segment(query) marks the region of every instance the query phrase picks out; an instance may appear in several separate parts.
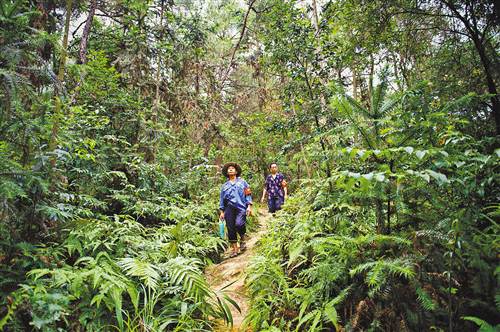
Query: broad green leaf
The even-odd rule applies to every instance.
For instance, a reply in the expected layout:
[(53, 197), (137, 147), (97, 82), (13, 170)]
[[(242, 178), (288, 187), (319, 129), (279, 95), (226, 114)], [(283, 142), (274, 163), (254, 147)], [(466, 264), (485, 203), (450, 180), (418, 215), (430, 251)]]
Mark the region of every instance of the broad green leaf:
[(372, 172), (371, 173), (365, 174), (364, 174), (361, 176), (367, 180), (371, 181), (373, 179), (374, 175), (374, 173)]
[(432, 170), (426, 170), (427, 173), (436, 180), (440, 184), (447, 183), (449, 182), (445, 174), (440, 173)]
[(332, 302), (333, 301), (331, 301), (326, 304), (323, 312), (324, 314), (331, 323), (335, 326), (336, 330), (339, 330), (339, 326), (338, 315), (337, 311), (334, 306)]
[(410, 146), (406, 147), (404, 149), (408, 154), (412, 154), (414, 150), (414, 148)]
[(417, 158), (421, 160), (424, 156), (425, 156), (426, 152), (425, 150), (417, 150), (416, 149), (415, 154), (417, 157)]

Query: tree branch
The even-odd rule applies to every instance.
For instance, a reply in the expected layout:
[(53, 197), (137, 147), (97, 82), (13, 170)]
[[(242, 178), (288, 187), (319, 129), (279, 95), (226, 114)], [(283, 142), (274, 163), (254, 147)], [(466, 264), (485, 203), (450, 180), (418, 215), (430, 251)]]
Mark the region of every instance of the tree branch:
[(222, 86), (226, 80), (230, 72), (233, 65), (234, 59), (237, 51), (240, 45), (245, 33), (249, 15), (251, 11), (256, 0), (251, 0), (249, 4), (249, 7), (246, 13), (244, 18), (243, 27), (238, 41), (233, 50), (229, 64), (225, 73), (220, 82), (221, 87)]

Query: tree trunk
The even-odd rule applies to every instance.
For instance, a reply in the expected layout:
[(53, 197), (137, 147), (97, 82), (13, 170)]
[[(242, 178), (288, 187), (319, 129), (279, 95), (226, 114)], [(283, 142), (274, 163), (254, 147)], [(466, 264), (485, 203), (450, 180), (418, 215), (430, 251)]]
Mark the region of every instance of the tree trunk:
[[(483, 31), (483, 35), (481, 37), (481, 33), (478, 29), (477, 25), (467, 20), (467, 16), (462, 15), (452, 2), (441, 0), (452, 12), (456, 18), (460, 20), (468, 33), (468, 37), (472, 40), (480, 58), (485, 73), (488, 92), (493, 95), (490, 99), (495, 122), (496, 134), (500, 136), (500, 102), (495, 82), (492, 73), (493, 72), (499, 69), (492, 65), (492, 63), (486, 53), (486, 48), (482, 40), (486, 40), (486, 30)], [(472, 12), (471, 15), (475, 14), (471, 8)], [(497, 10), (497, 6), (495, 6), (495, 10)]]
[[(304, 75), (307, 87), (308, 87), (308, 91), (311, 102), (315, 101), (315, 95), (313, 91), (312, 87), (309, 81), (309, 77), (307, 74), (307, 68), (304, 68)], [(319, 133), (321, 130), (321, 128), (318, 115), (317, 114), (315, 109), (313, 109), (314, 115), (315, 124), (318, 131)], [(327, 151), (325, 142), (323, 137), (321, 137), (320, 140), (320, 145), (322, 150), (325, 155), (325, 159), (326, 157), (326, 153)], [(331, 171), (330, 166), (327, 159), (326, 168), (326, 174), (329, 179), (331, 176)], [(321, 102), (320, 105), (321, 107)]]
[[(51, 135), (48, 147), (49, 151), (55, 150), (57, 143), (57, 139), (61, 117), (62, 117), (61, 112), (62, 104), (60, 96), (62, 92), (62, 88), (64, 79), (65, 67), (66, 62), (68, 41), (70, 21), (72, 12), (72, 0), (67, 0), (66, 5), (66, 14), (64, 31), (63, 42), (61, 52), (61, 56), (59, 64), (58, 79), (58, 84), (56, 90), (54, 111), (52, 128)], [(57, 157), (53, 156), (50, 162), (53, 169), (56, 163), (56, 158)]]
[(490, 99), (492, 106), (493, 114), (495, 122), (496, 130), (496, 134), (500, 136), (500, 103), (496, 86), (492, 73), (494, 71), (499, 69), (497, 68), (493, 69), (489, 60), (487, 56), (485, 47), (478, 38), (477, 36), (473, 36), (472, 38), (477, 51), (480, 57), (481, 62), (483, 66), (484, 71), (486, 78), (486, 80), (488, 91), (492, 95)]
[[(312, 0), (313, 9), (314, 15), (314, 22), (316, 37), (318, 41), (316, 48), (317, 53), (320, 54), (321, 52), (321, 44), (319, 40), (320, 36), (319, 35), (320, 31), (319, 22), (319, 17), (317, 8), (317, 4), (316, 0)], [(326, 155), (326, 143), (323, 137), (320, 140), (322, 148), (325, 153), (326, 166), (326, 170), (328, 178), (332, 177), (331, 176), (331, 170), (328, 158)], [(328, 108), (326, 101), (325, 96), (322, 90), (319, 93), (319, 98), (322, 114), (326, 114), (327, 106)], [(323, 86), (327, 86), (327, 82), (323, 78), (320, 71), (318, 77)], [(321, 61), (319, 64), (322, 72), (325, 67), (325, 63)], [(319, 124), (319, 120), (316, 114), (315, 116), (316, 124), (319, 130), (320, 127)], [(332, 189), (331, 183), (329, 182), (330, 189)]]
[(88, 39), (93, 19), (97, 6), (97, 0), (91, 0), (90, 3), (89, 11), (87, 19), (84, 27), (80, 44), (79, 53), (79, 63), (84, 64), (86, 63), (87, 59), (86, 57), (87, 53), (87, 47)]
[[(305, 154), (303, 144), (301, 140), (300, 142), (300, 146), (302, 158), (303, 163), (307, 174), (308, 178), (312, 178), (312, 174), (308, 164), (307, 159)], [(291, 101), (292, 111), (294, 116), (296, 116), (295, 107), (295, 100), (293, 96), (291, 99)]]
[(378, 199), (375, 199), (376, 214), (377, 230), (377, 234), (385, 234), (385, 220), (383, 210), (383, 203), (382, 199), (376, 198)]
[(357, 72), (355, 68), (350, 69), (352, 70), (352, 91), (353, 99), (357, 100), (358, 98), (358, 92), (357, 94), (358, 88), (358, 83)]
[[(148, 128), (147, 130), (150, 140), (150, 146), (145, 147), (146, 152), (145, 157), (145, 161), (149, 163), (153, 163), (156, 159), (157, 147), (157, 126), (160, 103), (161, 69), (161, 50), (158, 50), (157, 66), (156, 70), (155, 79), (155, 95), (152, 110), (151, 118), (152, 124), (151, 128)], [(159, 12), (160, 19), (159, 26), (160, 30), (159, 41), (161, 42), (163, 38), (163, 18), (164, 14), (165, 0), (162, 0), (161, 3), (160, 14)]]
[[(156, 83), (155, 100), (153, 110), (153, 120), (154, 124), (156, 124), (158, 115), (158, 111), (160, 99), (160, 90), (161, 82), (160, 84), (161, 64), (161, 53), (159, 50), (158, 52), (157, 67), (155, 83)], [(161, 1), (160, 20), (160, 42), (163, 38), (163, 27), (164, 5), (164, 0)]]
[[(375, 72), (374, 65), (374, 59), (372, 55), (370, 55), (370, 69), (368, 81), (368, 93), (369, 107), (371, 108), (373, 107), (372, 103), (373, 89), (373, 80)], [(372, 112), (375, 110), (371, 109)]]
[(312, 0), (312, 4), (314, 15), (314, 21), (316, 32), (317, 34), (319, 31), (319, 17), (317, 9), (317, 5), (316, 0)]

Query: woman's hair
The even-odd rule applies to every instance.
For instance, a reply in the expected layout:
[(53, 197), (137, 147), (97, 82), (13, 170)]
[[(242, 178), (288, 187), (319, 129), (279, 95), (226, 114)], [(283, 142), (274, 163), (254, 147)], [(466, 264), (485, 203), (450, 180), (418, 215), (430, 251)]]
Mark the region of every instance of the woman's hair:
[(268, 164), (269, 168), (271, 168), (272, 165), (274, 165), (278, 166), (277, 162), (271, 162), (270, 164), (269, 162), (269, 166)]
[(226, 177), (228, 177), (228, 173), (227, 172), (229, 168), (229, 167), (233, 167), (236, 169), (237, 175), (238, 176), (240, 176), (242, 172), (241, 166), (238, 164), (233, 162), (229, 162), (225, 164), (222, 169), (222, 174)]

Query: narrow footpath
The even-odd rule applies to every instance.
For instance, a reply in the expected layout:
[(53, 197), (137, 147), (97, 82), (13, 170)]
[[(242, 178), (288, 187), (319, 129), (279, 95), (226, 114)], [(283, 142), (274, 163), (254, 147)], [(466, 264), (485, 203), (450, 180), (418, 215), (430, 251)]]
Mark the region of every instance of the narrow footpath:
[(231, 311), (233, 318), (233, 328), (229, 327), (222, 323), (218, 324), (213, 331), (220, 332), (236, 332), (251, 331), (248, 329), (242, 330), (242, 323), (249, 310), (249, 305), (245, 287), (245, 281), (247, 269), (250, 259), (253, 255), (255, 250), (255, 246), (257, 242), (265, 232), (270, 216), (266, 210), (261, 208), (258, 212), (257, 219), (258, 227), (257, 231), (249, 235), (247, 241), (247, 250), (243, 253), (233, 258), (227, 258), (219, 264), (210, 266), (206, 269), (205, 274), (208, 282), (213, 290), (218, 292), (229, 284), (223, 291), (239, 305), (241, 312), (238, 311), (234, 306), (230, 305)]

